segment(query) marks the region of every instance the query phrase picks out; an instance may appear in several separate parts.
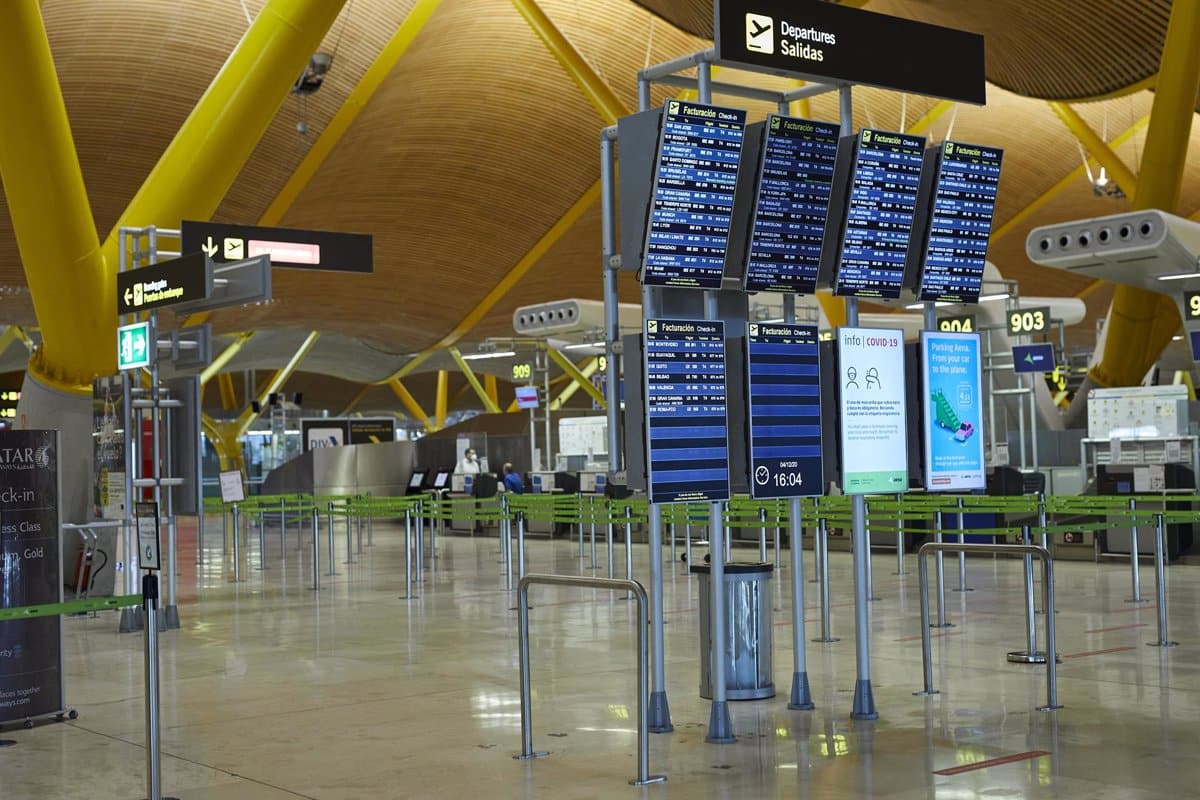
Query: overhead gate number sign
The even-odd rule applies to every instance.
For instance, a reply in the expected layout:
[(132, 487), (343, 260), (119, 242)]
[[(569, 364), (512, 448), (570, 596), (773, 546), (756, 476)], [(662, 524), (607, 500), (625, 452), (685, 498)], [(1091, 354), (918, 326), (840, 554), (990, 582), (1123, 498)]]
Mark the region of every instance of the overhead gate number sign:
[(823, 484), (818, 330), (817, 326), (749, 323), (747, 327), (747, 384), (750, 449), (749, 460), (751, 493), (754, 498), (772, 498), (822, 495)]
[(648, 319), (645, 324), (645, 382), (647, 421), (647, 469), (650, 500), (657, 503), (728, 500), (729, 492), (726, 368), (724, 324), (718, 321)]
[(209, 222), (183, 221), (181, 227), (182, 248), (186, 252), (202, 252), (214, 262), (240, 261), (263, 255), (269, 256), (272, 266), (303, 269), (365, 273), (373, 273), (373, 236), (363, 234), (239, 225)]

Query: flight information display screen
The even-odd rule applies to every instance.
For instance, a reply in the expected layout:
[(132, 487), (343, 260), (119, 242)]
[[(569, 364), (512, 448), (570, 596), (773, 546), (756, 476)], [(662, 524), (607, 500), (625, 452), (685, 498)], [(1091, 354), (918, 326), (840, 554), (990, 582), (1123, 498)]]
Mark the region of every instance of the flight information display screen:
[(648, 319), (646, 323), (644, 340), (647, 423), (647, 472), (650, 501), (660, 503), (729, 499), (726, 367), (724, 325), (719, 321), (673, 320)]
[(767, 122), (755, 199), (744, 281), (744, 290), (812, 294), (816, 289), (822, 244), (829, 211), (832, 180), (839, 138), (838, 125), (774, 115), (769, 115)]
[(748, 410), (750, 450), (748, 459), (751, 495), (756, 498), (773, 498), (821, 495), (823, 485), (818, 327), (814, 326), (755, 323), (748, 323), (746, 340)]
[(911, 236), (923, 162), (924, 138), (863, 128), (859, 135), (852, 171), (846, 219), (833, 294), (840, 296), (870, 297), (894, 299), (899, 297), (904, 277), (905, 264)]
[(746, 111), (671, 100), (664, 110), (641, 276), (642, 282), (648, 285), (716, 289), (721, 287), (730, 228), (736, 180), (745, 129)]
[(921, 301), (975, 303), (979, 298), (996, 201), (1003, 151), (996, 148), (946, 141), (943, 146), (934, 186), (928, 240), (924, 253), (918, 297)]

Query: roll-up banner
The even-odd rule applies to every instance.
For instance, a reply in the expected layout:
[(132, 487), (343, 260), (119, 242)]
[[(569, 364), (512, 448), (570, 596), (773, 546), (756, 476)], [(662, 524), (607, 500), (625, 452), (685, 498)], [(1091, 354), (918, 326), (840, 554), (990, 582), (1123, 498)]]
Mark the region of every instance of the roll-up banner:
[(903, 493), (908, 488), (907, 455), (907, 420), (903, 331), (890, 329), (844, 328), (838, 329), (839, 400), (842, 458), (842, 489), (845, 494)]
[(980, 340), (979, 334), (931, 332), (921, 333), (922, 372), (925, 408), (923, 430), (925, 457), (924, 480), (927, 491), (958, 491), (984, 488), (986, 480), (985, 471), (981, 378)]

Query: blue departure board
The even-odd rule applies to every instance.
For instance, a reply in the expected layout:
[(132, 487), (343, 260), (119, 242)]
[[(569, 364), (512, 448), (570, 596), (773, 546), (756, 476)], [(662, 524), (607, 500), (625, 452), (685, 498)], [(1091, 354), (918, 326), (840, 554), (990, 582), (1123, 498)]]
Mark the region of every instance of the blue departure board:
[(846, 219), (835, 280), (834, 295), (898, 299), (902, 287), (923, 163), (924, 138), (863, 128), (859, 134), (852, 171)]
[(746, 111), (671, 100), (664, 110), (641, 276), (642, 282), (647, 285), (718, 289), (721, 285), (728, 242), (738, 165), (744, 137)]
[(729, 499), (729, 485), (725, 342), (723, 322), (717, 321), (671, 320), (648, 319), (644, 339), (647, 424), (647, 476), (651, 502), (662, 503)]
[(818, 330), (816, 326), (755, 323), (748, 323), (746, 340), (748, 412), (750, 447), (748, 459), (751, 495), (756, 498), (772, 498), (822, 495), (823, 482)]
[(943, 145), (933, 189), (933, 199), (928, 238), (924, 253), (918, 296), (920, 301), (976, 303), (979, 298), (997, 195), (1003, 151), (996, 148), (946, 141)]
[(838, 125), (770, 114), (767, 121), (757, 185), (744, 281), (744, 290), (811, 294), (815, 292), (823, 238), (829, 212), (831, 187), (839, 137)]

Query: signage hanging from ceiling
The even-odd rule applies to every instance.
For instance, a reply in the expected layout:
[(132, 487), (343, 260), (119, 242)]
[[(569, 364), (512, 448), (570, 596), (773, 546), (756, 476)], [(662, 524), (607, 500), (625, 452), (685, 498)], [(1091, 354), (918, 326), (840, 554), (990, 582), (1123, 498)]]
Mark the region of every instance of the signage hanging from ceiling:
[(761, 72), (816, 81), (863, 84), (979, 105), (986, 103), (985, 50), (982, 35), (847, 7), (822, 0), (716, 0), (714, 7), (714, 46), (719, 63)]
[(118, 315), (122, 315), (147, 311), (162, 307), (207, 299), (211, 294), (213, 282), (210, 263), (201, 252), (197, 251), (179, 258), (117, 273), (117, 305)]
[(201, 252), (217, 263), (245, 260), (266, 254), (274, 267), (343, 272), (373, 273), (373, 237), (364, 234), (241, 225), (184, 220), (181, 225), (182, 251), (187, 252)]

